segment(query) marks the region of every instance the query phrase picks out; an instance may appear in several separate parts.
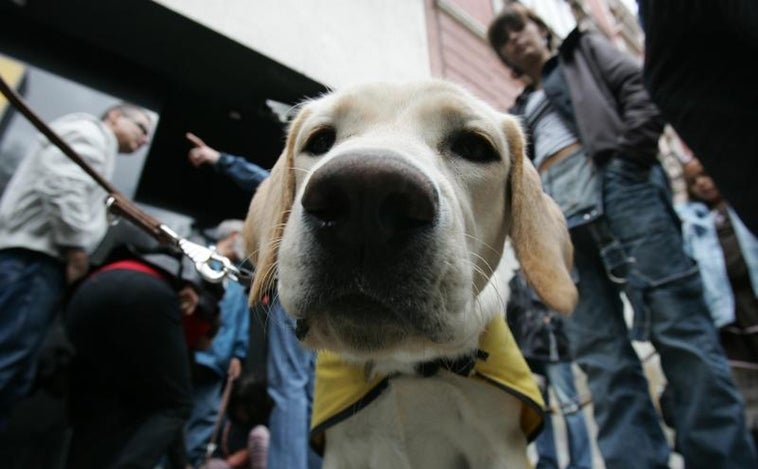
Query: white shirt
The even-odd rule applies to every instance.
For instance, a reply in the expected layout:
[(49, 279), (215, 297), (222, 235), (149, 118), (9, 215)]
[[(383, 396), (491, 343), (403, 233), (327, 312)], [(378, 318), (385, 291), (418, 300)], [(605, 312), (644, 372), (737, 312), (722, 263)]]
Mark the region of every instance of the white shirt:
[[(22, 160), (6, 188), (0, 203), (0, 249), (18, 247), (36, 251), (60, 258), (63, 247), (79, 247), (92, 250), (106, 232), (107, 224), (104, 202), (105, 193), (90, 176), (44, 137), (40, 135), (32, 148)], [(107, 179), (112, 178), (118, 146), (116, 135), (99, 119), (89, 114), (77, 113), (64, 116), (51, 123), (51, 128), (79, 154), (96, 171)]]

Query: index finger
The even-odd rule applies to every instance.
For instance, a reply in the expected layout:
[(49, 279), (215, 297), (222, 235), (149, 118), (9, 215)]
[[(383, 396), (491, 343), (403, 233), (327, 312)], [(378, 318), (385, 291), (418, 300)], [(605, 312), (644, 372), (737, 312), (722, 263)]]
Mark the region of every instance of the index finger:
[(194, 134), (190, 132), (186, 132), (186, 138), (197, 147), (201, 147), (206, 146), (206, 145), (203, 140), (198, 137)]

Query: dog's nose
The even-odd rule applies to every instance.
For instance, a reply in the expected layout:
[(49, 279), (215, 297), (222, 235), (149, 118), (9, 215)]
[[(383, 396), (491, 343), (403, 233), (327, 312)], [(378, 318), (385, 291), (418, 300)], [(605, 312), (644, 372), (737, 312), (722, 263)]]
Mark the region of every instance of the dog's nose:
[(308, 223), (319, 230), (319, 234), (341, 243), (368, 247), (386, 245), (401, 242), (433, 225), (438, 217), (439, 198), (436, 188), (425, 174), (397, 154), (354, 152), (335, 158), (320, 168), (311, 176), (302, 198), (302, 205), (308, 217)]

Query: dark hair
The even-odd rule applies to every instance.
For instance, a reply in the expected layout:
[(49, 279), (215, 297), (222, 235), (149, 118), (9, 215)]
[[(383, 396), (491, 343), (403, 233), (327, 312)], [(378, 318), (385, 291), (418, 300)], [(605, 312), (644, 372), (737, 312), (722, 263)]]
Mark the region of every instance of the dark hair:
[(520, 77), (525, 73), (507, 59), (502, 52), (502, 48), (507, 42), (510, 31), (519, 31), (524, 28), (528, 21), (534, 22), (538, 27), (546, 32), (546, 37), (547, 43), (551, 50), (555, 48), (553, 32), (541, 18), (531, 10), (518, 2), (511, 1), (505, 5), (499, 14), (491, 23), (487, 32), (488, 41), (495, 52), (504, 64), (512, 70), (515, 77)]
[(268, 394), (266, 381), (253, 374), (250, 374), (241, 376), (234, 382), (229, 401), (227, 413), (230, 420), (236, 423), (248, 425), (251, 427), (258, 425), (268, 425), (268, 420), (274, 404), (273, 401)]

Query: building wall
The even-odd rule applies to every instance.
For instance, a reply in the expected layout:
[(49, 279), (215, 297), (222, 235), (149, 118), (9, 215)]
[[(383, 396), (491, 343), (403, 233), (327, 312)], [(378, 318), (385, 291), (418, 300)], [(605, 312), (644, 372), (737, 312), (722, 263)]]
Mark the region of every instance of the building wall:
[(402, 80), (423, 78), (431, 75), (423, 0), (254, 0), (154, 0), (159, 3), (243, 44), (325, 85), (336, 88), (355, 82), (374, 80)]
[[(435, 76), (463, 84), (475, 94), (500, 110), (509, 109), (522, 86), (501, 63), (487, 43), (486, 30), (501, 0), (257, 0), (253, 2), (246, 0), (153, 0), (272, 58), (297, 71), (334, 89), (355, 82), (381, 79), (388, 80), (405, 80)], [(551, 0), (559, 5), (566, 0)]]
[(511, 76), (510, 72), (501, 62), (489, 46), (486, 36), (487, 27), (494, 16), (492, 0), (425, 0), (432, 75), (462, 84), (475, 94), (501, 111), (507, 110), (512, 104), (523, 85)]

